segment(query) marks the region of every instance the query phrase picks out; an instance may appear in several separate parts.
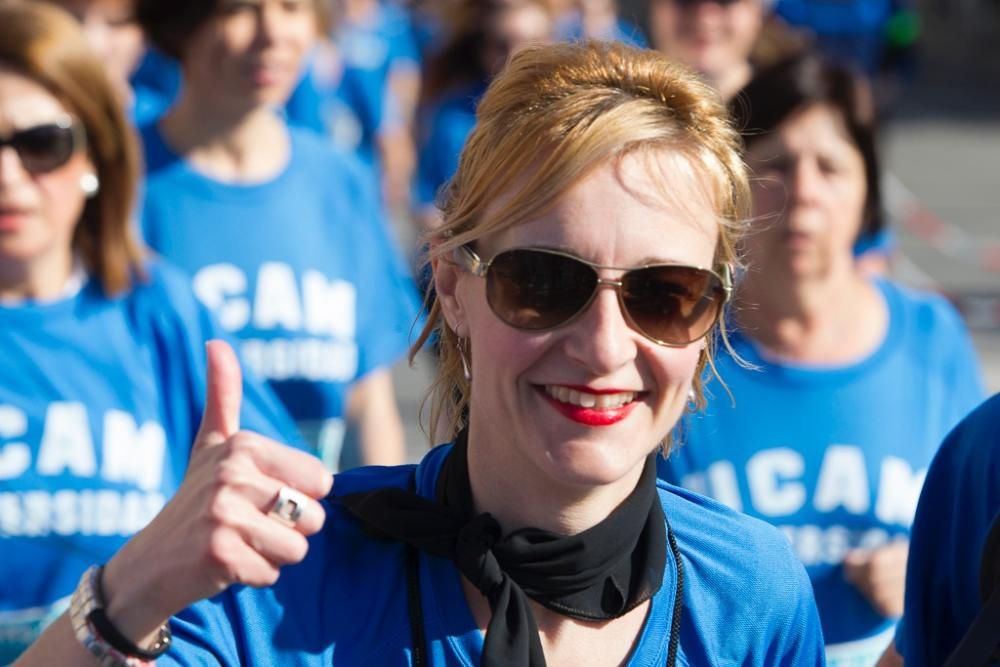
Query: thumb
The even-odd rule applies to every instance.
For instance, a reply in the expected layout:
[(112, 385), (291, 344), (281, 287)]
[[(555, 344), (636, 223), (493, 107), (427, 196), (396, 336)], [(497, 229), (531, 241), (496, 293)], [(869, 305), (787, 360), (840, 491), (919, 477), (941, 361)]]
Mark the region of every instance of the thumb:
[(196, 448), (211, 446), (220, 444), (240, 429), (240, 412), (242, 397), (242, 373), (237, 356), (229, 344), (221, 340), (213, 340), (206, 343), (207, 367), (206, 398), (201, 424), (195, 443)]

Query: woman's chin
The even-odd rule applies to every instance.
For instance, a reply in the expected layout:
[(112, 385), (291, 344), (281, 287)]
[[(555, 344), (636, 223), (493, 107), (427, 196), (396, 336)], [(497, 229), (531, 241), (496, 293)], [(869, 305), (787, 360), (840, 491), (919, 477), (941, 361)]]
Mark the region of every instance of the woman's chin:
[(645, 456), (626, 456), (619, 443), (596, 442), (572, 440), (555, 447), (549, 447), (547, 452), (549, 461), (550, 474), (556, 482), (567, 486), (580, 487), (595, 487), (612, 485), (627, 477), (637, 468), (644, 464)]

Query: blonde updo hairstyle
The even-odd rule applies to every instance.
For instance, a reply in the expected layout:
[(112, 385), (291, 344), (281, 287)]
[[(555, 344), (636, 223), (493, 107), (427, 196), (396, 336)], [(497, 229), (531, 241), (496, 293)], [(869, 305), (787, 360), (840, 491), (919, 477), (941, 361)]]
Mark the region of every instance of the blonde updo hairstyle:
[[(583, 176), (603, 163), (634, 153), (670, 150), (684, 157), (707, 186), (721, 227), (713, 265), (737, 264), (737, 238), (749, 211), (748, 177), (741, 156), (741, 142), (718, 95), (689, 70), (652, 51), (633, 48), (618, 43), (586, 42), (530, 47), (518, 53), (487, 90), (477, 108), (477, 123), (463, 150), (455, 176), (442, 194), (443, 225), (429, 233), (429, 258), (447, 260), (454, 249), (542, 215)], [(431, 388), (429, 437), (454, 437), (465, 424), (470, 394), (456, 332), (447, 324), (438, 301), (429, 295), (429, 316), (422, 334), (411, 351), (411, 358), (436, 330), (439, 336), (440, 356), (437, 376)], [(720, 318), (719, 330), (709, 334), (693, 382), (697, 405), (703, 405), (703, 377), (724, 326)], [(444, 417), (449, 418), (448, 430), (439, 430)]]

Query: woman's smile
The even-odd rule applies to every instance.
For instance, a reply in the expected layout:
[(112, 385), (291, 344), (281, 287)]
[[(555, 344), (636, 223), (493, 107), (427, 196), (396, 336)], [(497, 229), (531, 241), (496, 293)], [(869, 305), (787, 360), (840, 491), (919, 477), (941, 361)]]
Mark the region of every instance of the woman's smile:
[(641, 394), (637, 392), (614, 389), (600, 390), (580, 386), (560, 385), (545, 385), (539, 388), (547, 400), (556, 410), (569, 419), (579, 423), (591, 426), (608, 426), (624, 420), (638, 404), (636, 400)]

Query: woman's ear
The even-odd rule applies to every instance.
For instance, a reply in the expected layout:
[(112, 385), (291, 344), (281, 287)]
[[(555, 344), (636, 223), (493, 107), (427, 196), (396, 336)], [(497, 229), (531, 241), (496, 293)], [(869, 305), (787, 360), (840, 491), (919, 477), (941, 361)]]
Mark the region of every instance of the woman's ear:
[(446, 258), (436, 257), (431, 261), (437, 298), (448, 326), (460, 337), (468, 338), (468, 328), (466, 322), (466, 314), (461, 302), (459, 291), (459, 286), (462, 270), (453, 262)]

